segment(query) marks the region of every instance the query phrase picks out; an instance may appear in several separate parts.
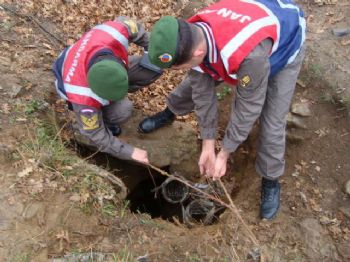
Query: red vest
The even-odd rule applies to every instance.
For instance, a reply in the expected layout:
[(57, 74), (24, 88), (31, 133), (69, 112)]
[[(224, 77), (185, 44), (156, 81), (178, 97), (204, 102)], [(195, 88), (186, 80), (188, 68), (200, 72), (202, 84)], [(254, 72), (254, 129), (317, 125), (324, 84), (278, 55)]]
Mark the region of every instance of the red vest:
[(88, 66), (91, 58), (98, 52), (102, 50), (107, 49), (124, 62), (127, 67), (128, 60), (128, 54), (127, 54), (129, 34), (127, 28), (123, 23), (116, 21), (110, 21), (96, 26), (82, 36), (83, 37), (69, 48), (66, 54), (62, 70), (62, 78), (64, 83), (64, 87), (67, 97), (70, 102), (82, 105), (86, 105), (98, 108), (109, 104), (110, 102), (98, 96), (88, 87), (87, 76)]
[(216, 80), (223, 80), (233, 85), (237, 85), (237, 72), (239, 67), (242, 62), (257, 45), (263, 40), (270, 37), (275, 43), (279, 36), (279, 24), (276, 20), (275, 16), (271, 15), (271, 11), (261, 5), (257, 1), (245, 0), (223, 0), (208, 7), (189, 19), (190, 23), (204, 22), (209, 28), (210, 34), (214, 38), (212, 42), (218, 53), (217, 57), (211, 62), (209, 67), (203, 63), (199, 66), (202, 70), (210, 75)]

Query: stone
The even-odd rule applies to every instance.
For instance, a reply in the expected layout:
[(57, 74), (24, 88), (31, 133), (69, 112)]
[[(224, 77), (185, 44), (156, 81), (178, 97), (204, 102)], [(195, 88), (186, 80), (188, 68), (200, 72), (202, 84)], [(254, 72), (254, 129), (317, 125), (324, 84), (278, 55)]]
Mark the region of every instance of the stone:
[(11, 86), (7, 92), (11, 99), (12, 97), (12, 99), (18, 97), (22, 92), (24, 88), (21, 86), (15, 84)]
[(350, 195), (350, 180), (348, 180), (345, 185), (345, 188), (344, 189), (346, 194)]
[(254, 248), (248, 252), (247, 259), (248, 261), (255, 262), (259, 262), (261, 259), (261, 252), (259, 248), (256, 247)]
[[(200, 145), (197, 140), (197, 136), (191, 125), (185, 123), (176, 121), (169, 125), (159, 129), (149, 134), (142, 134), (137, 131), (137, 127), (138, 125), (144, 117), (140, 111), (135, 110), (134, 114), (129, 121), (122, 126), (122, 133), (118, 138), (136, 147), (142, 148), (147, 151), (150, 163), (155, 166), (160, 167), (168, 167), (171, 173), (177, 172), (189, 180), (191, 180), (198, 175), (198, 165), (196, 164), (199, 158), (200, 150)], [(97, 151), (91, 143), (81, 135), (75, 133), (75, 138), (77, 142), (92, 149), (92, 151)]]
[(286, 136), (287, 141), (293, 144), (299, 144), (304, 141), (304, 137), (296, 134), (293, 134), (289, 132), (288, 133), (287, 131)]
[[(11, 224), (11, 220), (8, 219), (3, 217), (0, 217), (0, 229), (1, 231), (9, 229), (9, 228)], [(1, 241), (1, 236), (0, 239)]]
[(312, 113), (310, 109), (309, 103), (305, 102), (298, 102), (300, 103), (296, 103), (292, 104), (292, 107), (291, 112), (297, 115), (304, 116), (302, 117), (307, 117), (312, 115)]
[(182, 0), (178, 0), (175, 9), (176, 11), (180, 11), (180, 17), (187, 18), (188, 18), (194, 15), (198, 10), (202, 9), (207, 6), (211, 4), (213, 2), (210, 0), (194, 0), (190, 1)]
[(305, 218), (300, 224), (301, 229), (303, 233), (301, 236), (303, 239), (303, 243), (305, 243), (304, 251), (305, 255), (309, 258), (309, 261), (339, 261), (339, 257), (336, 249), (331, 238), (328, 234), (326, 230), (322, 227), (316, 219), (312, 218)]
[(337, 244), (337, 249), (340, 255), (344, 260), (345, 261), (350, 261), (350, 242), (345, 242)]
[(16, 151), (15, 150), (12, 146), (6, 144), (0, 143), (0, 163), (8, 163), (10, 159), (11, 161), (12, 155), (12, 153)]
[(33, 202), (35, 203), (29, 203), (29, 205), (27, 205), (22, 215), (23, 218), (27, 220), (31, 219), (32, 218), (43, 208), (44, 208), (43, 204), (38, 202)]
[(95, 252), (90, 252), (90, 253), (70, 254), (68, 254), (61, 258), (55, 258), (50, 261), (55, 262), (85, 262), (94, 261), (99, 262), (110, 261), (111, 257), (109, 255), (101, 253)]
[(344, 36), (348, 34), (350, 34), (350, 28), (336, 28), (332, 30), (333, 34), (338, 37), (340, 37)]
[(288, 113), (287, 118), (287, 126), (289, 127), (296, 128), (307, 129), (307, 126), (306, 126), (301, 118), (290, 113)]
[(350, 207), (348, 206), (344, 207), (340, 207), (339, 209), (344, 215), (350, 219)]

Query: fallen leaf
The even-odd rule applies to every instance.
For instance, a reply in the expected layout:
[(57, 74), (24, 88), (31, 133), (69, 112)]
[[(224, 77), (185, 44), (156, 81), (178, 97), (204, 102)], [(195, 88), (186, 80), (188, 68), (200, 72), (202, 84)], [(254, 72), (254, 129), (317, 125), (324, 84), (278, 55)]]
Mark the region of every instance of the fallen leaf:
[(25, 122), (28, 120), (25, 118), (17, 118), (16, 121), (21, 122)]
[(316, 130), (314, 133), (318, 135), (319, 138), (326, 136), (329, 132), (328, 128), (323, 128)]
[(345, 46), (350, 44), (350, 39), (345, 40), (341, 41), (341, 45)]
[(324, 225), (339, 225), (339, 222), (337, 218), (334, 218), (332, 219), (325, 216), (321, 216), (320, 219), (320, 223)]
[(1, 107), (1, 111), (5, 114), (9, 114), (11, 109), (10, 105), (7, 103), (3, 104)]
[(68, 199), (74, 202), (79, 202), (80, 200), (81, 199), (79, 194), (76, 193), (74, 194)]
[(310, 206), (313, 211), (320, 212), (322, 211), (322, 209), (319, 204), (318, 205), (314, 199), (311, 199), (309, 200)]
[(20, 177), (21, 178), (27, 176), (32, 172), (33, 172), (33, 167), (31, 166), (29, 167), (28, 167), (23, 170), (17, 174), (19, 178)]

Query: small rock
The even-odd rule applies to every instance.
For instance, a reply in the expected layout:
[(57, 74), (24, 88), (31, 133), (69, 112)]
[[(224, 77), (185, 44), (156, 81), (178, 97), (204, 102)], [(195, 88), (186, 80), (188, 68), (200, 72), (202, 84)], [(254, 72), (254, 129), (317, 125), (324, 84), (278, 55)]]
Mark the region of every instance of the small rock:
[(350, 180), (348, 180), (345, 185), (345, 193), (349, 195), (350, 195)]
[(290, 113), (288, 113), (287, 118), (287, 123), (288, 127), (292, 127), (304, 129), (307, 129), (306, 125), (304, 124), (302, 119)]
[(17, 85), (13, 85), (9, 90), (8, 93), (11, 99), (12, 97), (12, 99), (18, 97), (20, 95), (24, 88), (21, 86)]
[(43, 207), (43, 204), (41, 203), (30, 203), (25, 209), (22, 215), (25, 220), (30, 219), (34, 217)]
[(305, 245), (305, 253), (309, 259), (308, 261), (336, 261), (339, 259), (336, 248), (333, 243), (333, 242), (327, 232), (320, 224), (316, 219), (312, 218), (305, 218), (300, 224), (302, 232), (303, 241)]
[(293, 177), (297, 177), (301, 174), (297, 171), (294, 171), (292, 174)]
[(346, 207), (340, 207), (339, 209), (344, 215), (350, 219), (350, 207), (348, 206)]
[(305, 138), (299, 135), (293, 134), (292, 134), (289, 132), (287, 132), (286, 137), (287, 141), (293, 144), (300, 144), (304, 139)]
[(247, 260), (250, 261), (255, 262), (259, 262), (261, 258), (261, 252), (259, 248), (256, 247), (254, 248), (250, 251), (249, 252), (247, 256)]
[(320, 219), (319, 218), (321, 224), (324, 225), (339, 225), (339, 220), (338, 222), (337, 218), (333, 218), (333, 219), (326, 216), (321, 216)]
[(144, 256), (142, 256), (138, 257), (136, 261), (139, 262), (148, 262), (148, 256), (146, 255)]
[(5, 144), (0, 144), (0, 163), (8, 163), (10, 159), (11, 161), (12, 155), (12, 153), (16, 151), (15, 150), (12, 146)]
[(79, 202), (81, 199), (80, 195), (77, 193), (76, 193), (70, 197), (69, 200), (75, 202)]
[(301, 102), (299, 103), (294, 103), (292, 106), (291, 112), (297, 115), (303, 116), (305, 117), (310, 116), (312, 115), (309, 104), (305, 102)]
[[(5, 219), (7, 218), (0, 217), (0, 230), (3, 231), (7, 230), (9, 229), (11, 225), (11, 220), (9, 219)], [(1, 235), (0, 240), (2, 240), (2, 236)]]
[(73, 254), (68, 254), (61, 258), (55, 258), (51, 261), (54, 262), (84, 262), (95, 261), (97, 262), (110, 261), (107, 254), (105, 254), (97, 252), (93, 252), (89, 253)]
[(340, 37), (344, 36), (348, 34), (350, 34), (350, 28), (335, 28), (337, 29), (333, 29), (332, 31), (335, 36)]
[(349, 261), (350, 259), (350, 243), (348, 242), (344, 243), (341, 243), (337, 245), (337, 249), (339, 253), (343, 258), (344, 259), (347, 261)]
[(307, 199), (306, 195), (302, 192), (301, 191), (299, 192), (302, 202), (305, 204), (307, 204)]

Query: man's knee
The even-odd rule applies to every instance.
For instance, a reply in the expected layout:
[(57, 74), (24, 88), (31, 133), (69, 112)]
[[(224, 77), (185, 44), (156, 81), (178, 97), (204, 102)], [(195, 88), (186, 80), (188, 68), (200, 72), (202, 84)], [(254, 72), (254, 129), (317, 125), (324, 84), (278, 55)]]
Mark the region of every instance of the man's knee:
[(114, 103), (103, 109), (103, 114), (104, 120), (107, 125), (117, 125), (125, 122), (131, 117), (133, 108), (133, 105), (131, 101), (127, 99), (122, 100)]
[(131, 101), (129, 100), (124, 100), (122, 106), (121, 104), (120, 111), (118, 113), (118, 123), (123, 123), (127, 121), (131, 117), (133, 109), (133, 105)]

